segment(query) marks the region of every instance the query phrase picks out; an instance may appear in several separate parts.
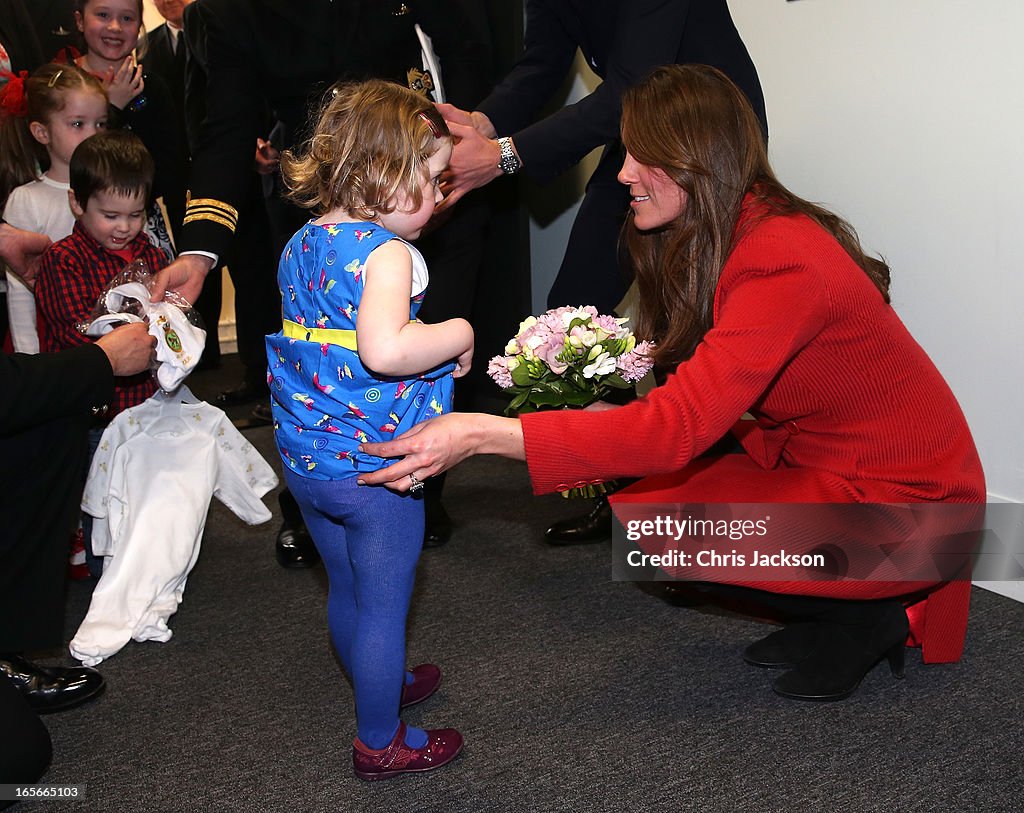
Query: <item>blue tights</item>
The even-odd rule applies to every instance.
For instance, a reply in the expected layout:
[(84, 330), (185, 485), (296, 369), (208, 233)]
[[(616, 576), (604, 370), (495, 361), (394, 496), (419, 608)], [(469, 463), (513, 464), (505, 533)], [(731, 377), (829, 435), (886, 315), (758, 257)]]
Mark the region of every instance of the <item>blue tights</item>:
[[(328, 623), (334, 646), (354, 686), (358, 738), (371, 749), (383, 748), (392, 740), (399, 725), (398, 712), (405, 672), (405, 642), (406, 622), (424, 531), (424, 514), (421, 500), (397, 494), (382, 487), (358, 487), (354, 477), (338, 481), (315, 480), (299, 476), (286, 468), (284, 474), (324, 563), (329, 580)], [(427, 740), (424, 730), (408, 726), (405, 741), (411, 747), (421, 747)]]

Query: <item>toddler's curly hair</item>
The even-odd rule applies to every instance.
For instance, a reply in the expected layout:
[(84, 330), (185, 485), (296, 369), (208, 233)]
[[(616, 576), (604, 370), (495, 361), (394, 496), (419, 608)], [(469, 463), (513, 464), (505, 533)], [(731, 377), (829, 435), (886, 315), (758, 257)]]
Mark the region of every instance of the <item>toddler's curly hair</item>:
[(300, 149), (284, 151), (281, 161), (282, 175), (290, 198), (299, 205), (321, 214), (341, 207), (354, 218), (373, 220), (379, 215), (393, 212), (402, 191), (408, 204), (417, 209), (422, 203), (421, 185), (428, 168), (428, 160), (440, 146), (440, 140), (452, 138), (449, 129), (433, 104), (426, 98), (398, 84), (380, 80), (337, 84), (326, 94), (313, 135)]

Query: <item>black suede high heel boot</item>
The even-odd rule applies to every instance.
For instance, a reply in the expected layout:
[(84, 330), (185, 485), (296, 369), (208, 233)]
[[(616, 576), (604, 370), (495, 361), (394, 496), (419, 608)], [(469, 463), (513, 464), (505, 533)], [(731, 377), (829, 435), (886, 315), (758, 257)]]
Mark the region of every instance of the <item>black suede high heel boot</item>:
[(743, 659), (750, 665), (770, 669), (793, 669), (815, 652), (826, 627), (817, 621), (791, 623), (750, 645), (744, 650)]
[(904, 606), (894, 599), (876, 602), (849, 602), (843, 609), (821, 619), (822, 633), (813, 653), (775, 680), (773, 687), (777, 694), (793, 699), (819, 701), (832, 701), (847, 698), (857, 689), (865, 675), (883, 658), (887, 659), (893, 675), (902, 679), (904, 672), (905, 643), (909, 626)]

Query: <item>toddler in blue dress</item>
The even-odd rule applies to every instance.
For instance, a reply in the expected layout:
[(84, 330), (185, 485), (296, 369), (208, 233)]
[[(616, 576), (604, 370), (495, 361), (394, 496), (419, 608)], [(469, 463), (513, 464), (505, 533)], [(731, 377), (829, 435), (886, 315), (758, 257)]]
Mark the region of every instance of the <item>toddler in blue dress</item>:
[(319, 214), (296, 233), (283, 251), (278, 274), (283, 306), (283, 330), (267, 338), (274, 431), (288, 483), (326, 567), (329, 580), (328, 621), (333, 642), (354, 687), (358, 736), (352, 752), (356, 776), (370, 780), (432, 769), (452, 761), (462, 747), (462, 736), (453, 729), (422, 730), (400, 721), (399, 709), (425, 699), (440, 685), (441, 671), (431, 664), (405, 669), (405, 627), (425, 527), (419, 482), (407, 496), (382, 488), (357, 486), (357, 475), (388, 463), (359, 451), (360, 443), (390, 439), (418, 423), (451, 410), (453, 379), (468, 373), (473, 353), (473, 331), (464, 318), (428, 325), (415, 320), (429, 280), (422, 256), (408, 241), (419, 236), (442, 198), (439, 185), (453, 148), (448, 128), (430, 101), (396, 84), (374, 80), (337, 86), (328, 96), (312, 137), (301, 150), (282, 156), (282, 173), (292, 199)]

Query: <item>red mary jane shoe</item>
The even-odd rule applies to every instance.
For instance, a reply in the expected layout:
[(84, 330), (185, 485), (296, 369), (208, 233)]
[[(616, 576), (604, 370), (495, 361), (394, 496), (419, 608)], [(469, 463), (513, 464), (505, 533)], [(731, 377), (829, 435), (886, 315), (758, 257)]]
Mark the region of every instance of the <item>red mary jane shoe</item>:
[(403, 685), (400, 703), (400, 710), (421, 703), (435, 693), (441, 684), (442, 678), (441, 670), (435, 664), (422, 664), (410, 670), (413, 676), (413, 681)]
[(439, 729), (427, 730), (427, 743), (421, 748), (411, 748), (405, 744), (406, 723), (400, 722), (397, 732), (389, 745), (381, 750), (370, 749), (357, 738), (353, 744), (353, 760), (354, 772), (358, 778), (369, 781), (385, 780), (404, 773), (425, 772), (448, 764), (459, 754), (463, 746), (463, 736), (456, 729)]

